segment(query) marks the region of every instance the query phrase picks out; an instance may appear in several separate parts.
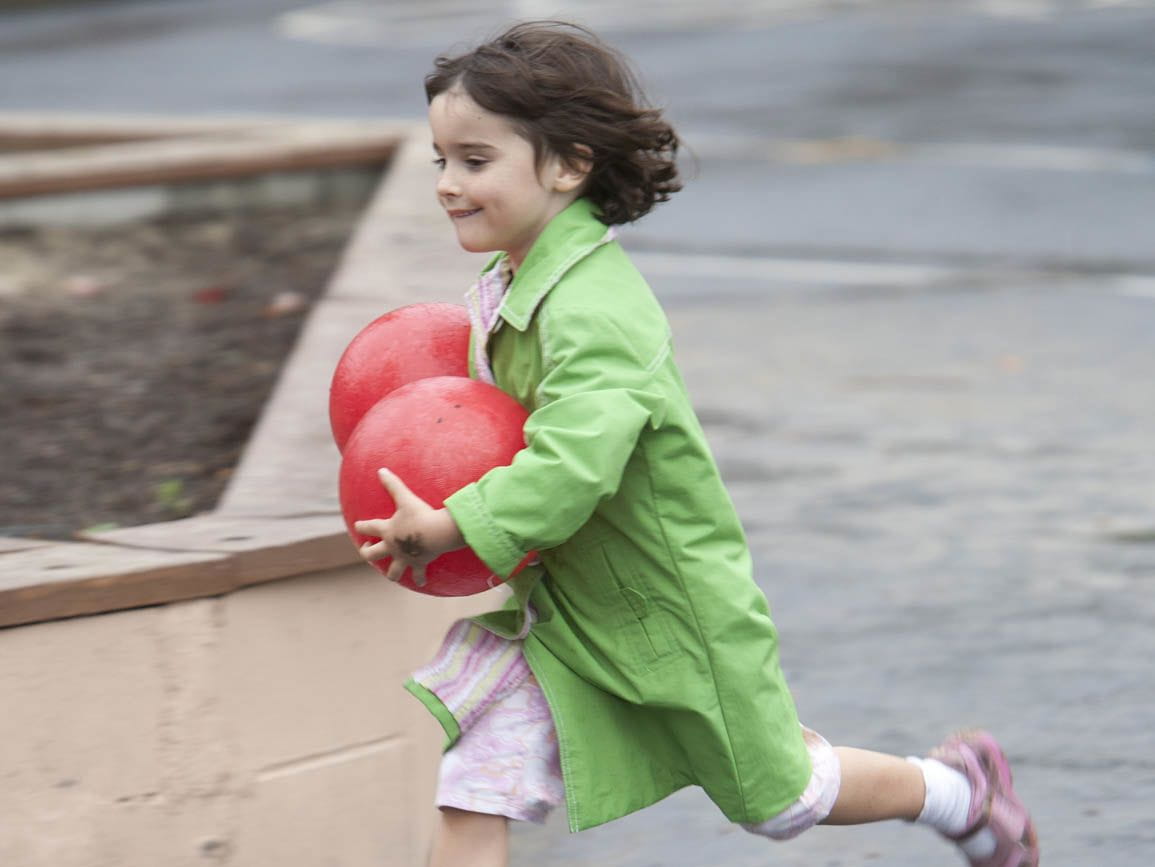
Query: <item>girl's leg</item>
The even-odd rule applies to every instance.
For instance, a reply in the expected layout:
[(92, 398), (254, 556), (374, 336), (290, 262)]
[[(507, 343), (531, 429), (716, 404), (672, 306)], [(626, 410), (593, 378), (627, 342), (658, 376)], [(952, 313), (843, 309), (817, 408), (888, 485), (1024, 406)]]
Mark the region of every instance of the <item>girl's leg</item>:
[(918, 766), (902, 758), (849, 747), (835, 747), (841, 768), (841, 785), (833, 808), (822, 824), (841, 825), (859, 824), (892, 819), (916, 820), (924, 807), (926, 792), (923, 773)]
[(447, 807), (441, 809), (439, 824), (435, 835), (429, 867), (506, 867), (508, 859), (508, 820), (503, 816), (472, 812)]
[(916, 821), (934, 828), (959, 846), (972, 867), (1037, 867), (1040, 858), (1037, 836), (1029, 814), (1014, 790), (1011, 771), (1001, 747), (989, 733), (977, 729), (951, 736), (925, 759), (907, 759), (845, 747), (834, 749), (841, 766), (841, 785), (825, 824), (857, 824), (889, 819)]
[(961, 732), (948, 738), (925, 759), (903, 758), (847, 747), (834, 748), (814, 731), (802, 729), (811, 760), (813, 774), (805, 790), (794, 804), (762, 823), (742, 825), (747, 831), (776, 840), (788, 840), (818, 823), (838, 825), (859, 824), (896, 819), (919, 822), (934, 829), (960, 846), (971, 867), (1038, 867), (1039, 848), (1033, 822), (1014, 790), (1010, 769), (1003, 752), (991, 734), (981, 731)]
[(542, 822), (553, 808), (563, 803), (565, 796), (556, 735), (547, 702), (535, 678), (529, 673), (518, 687), (491, 704), (442, 758), (436, 803), (442, 809), (431, 855), (431, 867), (505, 867), (508, 857), (508, 821), (513, 820)]

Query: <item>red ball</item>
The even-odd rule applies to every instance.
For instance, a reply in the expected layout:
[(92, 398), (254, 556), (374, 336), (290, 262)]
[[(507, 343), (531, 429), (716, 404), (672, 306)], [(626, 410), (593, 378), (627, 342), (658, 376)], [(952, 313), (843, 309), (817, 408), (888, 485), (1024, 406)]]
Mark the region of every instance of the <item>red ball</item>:
[(353, 338), (337, 364), (330, 387), (329, 412), (332, 432), (338, 448), (343, 450), (350, 435), (364, 414), (379, 400), (397, 388), (414, 381), (433, 376), (468, 376), (469, 315), (463, 306), (449, 303), (422, 303), (401, 307), (376, 319)]
[[(514, 399), (493, 385), (463, 377), (437, 377), (424, 379), (399, 388), (370, 408), (349, 438), (342, 456), (339, 487), (341, 507), (350, 535), (357, 547), (372, 539), (354, 531), (355, 521), (391, 517), (396, 507), (377, 477), (377, 469), (387, 467), (416, 494), (436, 509), (443, 506), (445, 498), (497, 466), (509, 464), (525, 445), (523, 428), (528, 414)], [(500, 581), (469, 548), (442, 554), (426, 567), (427, 584), (417, 588), (408, 569), (400, 582), (410, 589), (436, 596), (464, 596), (484, 591)], [(383, 572), (387, 570), (390, 558), (374, 563)]]

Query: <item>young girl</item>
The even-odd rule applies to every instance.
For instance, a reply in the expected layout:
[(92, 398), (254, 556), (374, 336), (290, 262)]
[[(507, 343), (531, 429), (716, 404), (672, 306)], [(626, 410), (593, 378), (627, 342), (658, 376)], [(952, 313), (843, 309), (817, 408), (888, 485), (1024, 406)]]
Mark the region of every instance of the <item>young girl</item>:
[(437, 657), (406, 685), (442, 722), (448, 737), (438, 792), (441, 820), (432, 855), (433, 865), (504, 865), (507, 858), (507, 819), (538, 821), (564, 800), (575, 832), (645, 807), (687, 785), (701, 785), (730, 821), (772, 839), (788, 839), (819, 823), (850, 824), (898, 818), (927, 824), (958, 844), (973, 867), (1022, 867), (1039, 861), (1033, 824), (1013, 790), (1007, 761), (992, 736), (981, 731), (953, 735), (924, 760), (899, 758), (830, 744), (800, 724), (778, 662), (776, 629), (754, 580), (744, 536), (673, 360), (667, 321), (648, 287), (615, 240), (614, 226), (635, 221), (680, 188), (674, 161), (679, 140), (657, 111), (643, 106), (623, 59), (587, 31), (559, 23), (523, 23), (461, 57), (440, 57), (425, 83), (439, 179), (436, 192), (465, 250), (497, 252), (468, 296), (473, 321), (471, 372), (512, 395), (529, 410), (524, 451), (432, 509), (386, 469), (380, 478), (398, 506), (393, 518), (359, 522), (365, 560), (392, 558), (387, 576), (396, 581), (409, 568), (419, 582), (433, 557), (468, 544), (497, 576), (510, 576), (532, 550), (541, 558), (510, 582), (515, 594), (508, 609), (454, 625)]

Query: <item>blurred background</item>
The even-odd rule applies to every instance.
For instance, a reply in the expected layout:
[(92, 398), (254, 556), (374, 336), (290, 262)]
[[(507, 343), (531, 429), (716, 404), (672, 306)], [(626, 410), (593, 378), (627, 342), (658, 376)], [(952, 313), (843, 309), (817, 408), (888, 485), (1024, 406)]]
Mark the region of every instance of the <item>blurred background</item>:
[[(903, 754), (924, 752), (955, 724), (983, 723), (1003, 738), (1039, 824), (1047, 865), (1146, 867), (1155, 859), (1152, 671), (1155, 629), (1155, 2), (1144, 0), (690, 0), (468, 2), (464, 0), (352, 0), (306, 5), (279, 0), (104, 2), (0, 4), (0, 111), (136, 113), (423, 119), (422, 78), (436, 53), (467, 46), (515, 18), (560, 17), (592, 27), (632, 57), (653, 100), (665, 108), (687, 144), (687, 189), (625, 234), (625, 243), (669, 310), (687, 379), (743, 517), (782, 637), (783, 659), (804, 720), (834, 741)], [(686, 791), (645, 812), (581, 835), (567, 836), (563, 817), (515, 832), (516, 865), (950, 864), (954, 855), (928, 833), (899, 827), (820, 831), (773, 849), (728, 826), (700, 794)]]

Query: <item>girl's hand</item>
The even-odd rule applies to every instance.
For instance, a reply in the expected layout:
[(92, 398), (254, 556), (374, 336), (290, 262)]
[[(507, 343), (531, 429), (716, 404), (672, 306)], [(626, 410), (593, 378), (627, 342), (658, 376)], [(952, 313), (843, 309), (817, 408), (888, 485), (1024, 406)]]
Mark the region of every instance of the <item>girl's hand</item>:
[(396, 512), (388, 519), (372, 519), (355, 522), (354, 528), (358, 533), (375, 538), (380, 541), (364, 543), (359, 550), (361, 557), (370, 563), (390, 556), (393, 560), (385, 574), (390, 581), (398, 582), (408, 568), (412, 568), (414, 585), (421, 587), (426, 583), (425, 568), (429, 562), (442, 554), (465, 546), (464, 539), (447, 509), (435, 509), (415, 494), (391, 471), (381, 467), (378, 471), (378, 477), (396, 505)]

